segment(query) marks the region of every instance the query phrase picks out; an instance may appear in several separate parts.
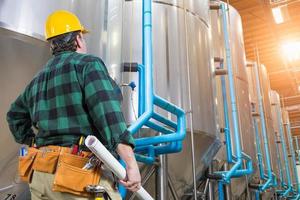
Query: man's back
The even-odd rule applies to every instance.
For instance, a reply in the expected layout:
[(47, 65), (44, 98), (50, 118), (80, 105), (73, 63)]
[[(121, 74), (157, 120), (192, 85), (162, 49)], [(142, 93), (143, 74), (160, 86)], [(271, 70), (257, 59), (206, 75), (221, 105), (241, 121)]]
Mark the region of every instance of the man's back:
[[(72, 52), (64, 52), (58, 54), (50, 59), (42, 71), (38, 73), (12, 106), (11, 110), (8, 114), (8, 121), (17, 141), (21, 142), (25, 140), (23, 132), (28, 130), (30, 137), (34, 136), (28, 126), (35, 125), (38, 129), (38, 133), (34, 140), (37, 146), (53, 145), (68, 146), (77, 143), (80, 137), (94, 134), (106, 145), (108, 149), (114, 151), (115, 147), (120, 142), (119, 135), (122, 141), (133, 145), (133, 141), (127, 132), (120, 106), (119, 98), (116, 92), (117, 87), (115, 83), (109, 76), (106, 67), (100, 59), (94, 56)], [(31, 120), (26, 123), (22, 123), (26, 125), (20, 128), (18, 121), (9, 119), (19, 115), (21, 120), (25, 120), (24, 113), (30, 113)], [(21, 112), (25, 110), (29, 112)]]

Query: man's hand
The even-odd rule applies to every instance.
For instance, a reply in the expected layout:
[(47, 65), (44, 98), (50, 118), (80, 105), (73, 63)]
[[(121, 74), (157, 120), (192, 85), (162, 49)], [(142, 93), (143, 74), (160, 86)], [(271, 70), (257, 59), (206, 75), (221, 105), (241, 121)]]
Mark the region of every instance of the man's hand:
[(127, 179), (123, 180), (120, 180), (120, 183), (124, 185), (126, 188), (127, 189), (133, 192), (135, 192), (140, 189), (141, 185), (141, 178), (138, 166), (136, 164), (136, 167), (127, 167), (126, 169), (127, 175)]
[(126, 188), (127, 189), (133, 192), (135, 192), (140, 189), (141, 185), (141, 177), (137, 163), (132, 149), (129, 145), (123, 144), (119, 144), (117, 147), (117, 151), (121, 158), (125, 161), (126, 165), (126, 170), (127, 176), (125, 180), (120, 180), (120, 183), (124, 185)]

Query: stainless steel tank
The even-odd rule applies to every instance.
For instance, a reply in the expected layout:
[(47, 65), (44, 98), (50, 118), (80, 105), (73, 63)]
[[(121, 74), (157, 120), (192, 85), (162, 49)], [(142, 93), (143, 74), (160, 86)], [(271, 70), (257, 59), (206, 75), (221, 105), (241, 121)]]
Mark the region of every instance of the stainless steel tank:
[(107, 66), (111, 75), (119, 82), (121, 74), (120, 66), (121, 62), (122, 18), (122, 0), (97, 1), (97, 0), (80, 1), (58, 0), (45, 1), (33, 0), (0, 0), (0, 51), (1, 69), (0, 76), (1, 90), (2, 94), (0, 98), (0, 122), (1, 128), (0, 139), (0, 172), (0, 199), (8, 198), (9, 194), (16, 195), (16, 199), (29, 199), (29, 193), (26, 184), (21, 183), (16, 173), (17, 169), (18, 145), (14, 142), (6, 122), (6, 113), (11, 103), (21, 92), (37, 72), (43, 67), (50, 55), (49, 47), (44, 40), (44, 24), (47, 16), (54, 11), (60, 9), (68, 10), (73, 12), (78, 16), (85, 27), (91, 31), (86, 37), (89, 52), (102, 58)]
[[(188, 0), (190, 1), (177, 0), (173, 1), (164, 0), (162, 1), (153, 1), (152, 7), (153, 39), (153, 60), (155, 93), (193, 114), (193, 131), (195, 142), (196, 176), (200, 178), (218, 150), (220, 145), (216, 128), (214, 104), (212, 78), (213, 80), (212, 60), (210, 49), (210, 44), (211, 38), (210, 33), (209, 4), (209, 0), (197, 1)], [(142, 1), (125, 1), (124, 8), (123, 41), (123, 51), (122, 58), (123, 62), (135, 62), (142, 63), (142, 21), (141, 17), (142, 13)], [(191, 131), (189, 114), (187, 114), (188, 121), (187, 123), (188, 131), (187, 136), (184, 142), (182, 152), (168, 156), (169, 174), (174, 181), (175, 188), (179, 196), (181, 197), (192, 188), (192, 172), (191, 147), (190, 137)], [(135, 113), (137, 113), (137, 93), (124, 92), (125, 97), (123, 102), (130, 101), (125, 105), (130, 105), (125, 112), (131, 124), (135, 119)], [(123, 82), (138, 81), (137, 74), (132, 72), (125, 72), (123, 75)], [(189, 86), (191, 89), (191, 98), (188, 97)], [(170, 117), (166, 113), (159, 111), (167, 117)]]
[[(276, 134), (273, 127), (273, 116), (270, 117), (271, 107), (269, 93), (270, 95), (270, 90), (268, 77), (264, 65), (258, 65), (255, 63), (249, 61), (249, 67), (247, 67), (248, 81), (249, 81), (250, 99), (252, 106), (252, 111), (256, 119), (260, 141), (260, 146), (261, 151), (263, 160), (262, 166), (264, 167), (264, 170), (267, 170), (267, 162), (263, 136), (262, 127), (261, 116), (256, 114), (260, 114), (259, 105), (259, 100), (257, 91), (257, 87), (260, 87), (261, 91), (263, 107), (267, 136), (269, 152), (271, 160), (271, 168), (274, 173), (279, 181), (279, 173), (277, 156), (276, 141)], [(264, 193), (264, 198), (268, 198), (274, 194), (275, 190), (269, 190)], [(255, 69), (254, 67), (258, 67), (259, 79), (260, 83), (257, 83)], [(256, 145), (259, 145), (257, 142)]]
[[(288, 132), (287, 127), (287, 123), (291, 123), (289, 121), (289, 116), (288, 111), (283, 108), (283, 113), (282, 111), (284, 127), (285, 134), (285, 140), (287, 148), (288, 155), (289, 167), (290, 174), (292, 183), (295, 187), (296, 185), (296, 178), (297, 174), (294, 169), (294, 165), (293, 161), (292, 152), (290, 146)], [(296, 186), (295, 188), (297, 188)]]
[[(284, 128), (282, 118), (280, 103), (280, 99), (279, 94), (275, 91), (271, 90), (273, 91), (270, 91), (270, 96), (271, 110), (273, 122), (274, 131), (276, 136), (275, 140), (276, 140), (278, 152), (276, 152), (280, 154), (277, 154), (277, 164), (279, 172), (281, 171), (282, 177), (278, 176), (278, 185), (282, 184), (281, 183), (280, 180), (281, 178), (284, 183), (287, 183), (287, 178), (285, 162), (286, 156), (283, 151), (281, 142), (286, 142), (281, 140), (280, 134), (281, 128), (283, 132), (284, 130)], [(278, 117), (279, 114), (279, 119)]]
[(276, 136), (274, 131), (272, 114), (271, 112), (270, 93), (271, 89), (270, 86), (270, 82), (266, 67), (263, 64), (259, 65), (259, 71), (261, 83), (261, 86), (263, 94), (263, 99), (264, 105), (265, 115), (267, 130), (269, 141), (269, 145), (271, 157), (272, 168), (276, 176), (279, 177), (279, 171), (277, 163), (277, 159), (276, 142)]
[[(246, 71), (246, 61), (241, 18), (237, 10), (230, 6), (229, 7), (229, 19), (227, 24), (230, 35), (230, 44), (232, 60), (232, 65), (234, 73), (234, 78), (238, 113), (241, 142), (243, 151), (252, 158), (255, 172), (254, 175), (250, 175), (248, 178), (244, 177), (236, 179), (232, 179), (231, 187), (233, 198), (238, 198), (246, 190), (248, 182), (257, 175), (257, 164), (255, 146), (255, 138), (251, 115), (251, 111), (249, 97), (248, 81)], [(214, 47), (214, 57), (218, 57), (224, 59), (224, 63), (225, 69), (227, 63), (224, 44), (224, 35), (222, 27), (225, 25), (222, 22), (222, 11), (211, 11), (212, 35)], [(217, 93), (218, 111), (219, 120), (218, 121), (220, 127), (225, 127), (223, 113), (222, 94), (220, 77), (216, 76)], [(232, 133), (233, 127), (232, 123), (230, 99), (229, 94), (229, 87), (226, 75), (227, 100), (229, 108), (230, 128)], [(233, 147), (235, 143), (232, 141)], [(225, 159), (224, 157), (220, 159)]]

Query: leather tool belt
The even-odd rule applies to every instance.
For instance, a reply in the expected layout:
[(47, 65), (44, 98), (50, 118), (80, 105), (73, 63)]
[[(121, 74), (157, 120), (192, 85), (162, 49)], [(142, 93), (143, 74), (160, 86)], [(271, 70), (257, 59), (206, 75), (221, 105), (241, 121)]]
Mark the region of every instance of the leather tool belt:
[(28, 152), (27, 155), (19, 157), (19, 173), (21, 180), (30, 183), (32, 177), (33, 171), (38, 171), (46, 173), (54, 174), (53, 191), (66, 192), (82, 196), (90, 196), (90, 193), (87, 193), (85, 189), (87, 185), (98, 185), (100, 180), (101, 170), (101, 166), (99, 165), (94, 167), (90, 169), (83, 169), (85, 165), (89, 162), (89, 158), (92, 153), (83, 151), (78, 155), (71, 154), (71, 148), (66, 147), (54, 146), (44, 146), (46, 147), (34, 148), (32, 147), (28, 148)]

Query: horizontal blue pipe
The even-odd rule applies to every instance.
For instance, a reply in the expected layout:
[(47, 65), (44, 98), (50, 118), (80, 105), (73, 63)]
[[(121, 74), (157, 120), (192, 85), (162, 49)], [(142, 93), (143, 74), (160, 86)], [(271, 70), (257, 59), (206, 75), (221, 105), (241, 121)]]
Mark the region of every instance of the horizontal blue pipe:
[(146, 126), (152, 129), (157, 131), (158, 132), (159, 132), (167, 134), (171, 134), (174, 132), (171, 130), (166, 128), (154, 123), (155, 122), (147, 121), (145, 124)]
[(152, 111), (150, 110), (147, 111), (140, 116), (135, 123), (132, 124), (128, 129), (128, 131), (132, 134), (134, 134), (150, 119), (152, 115)]
[(152, 118), (160, 122), (165, 124), (166, 125), (171, 127), (175, 129), (177, 128), (177, 124), (174, 122), (154, 112)]

